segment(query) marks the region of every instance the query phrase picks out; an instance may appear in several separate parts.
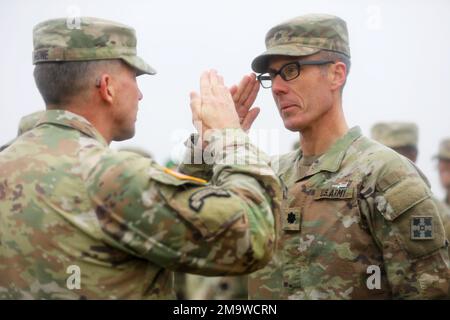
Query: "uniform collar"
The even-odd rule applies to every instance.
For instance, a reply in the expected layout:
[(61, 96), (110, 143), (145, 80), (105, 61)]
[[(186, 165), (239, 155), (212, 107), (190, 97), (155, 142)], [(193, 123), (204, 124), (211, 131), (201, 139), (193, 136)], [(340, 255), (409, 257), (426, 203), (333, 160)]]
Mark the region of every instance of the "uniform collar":
[[(350, 129), (344, 136), (340, 138), (319, 158), (313, 163), (306, 174), (302, 177), (297, 177), (300, 179), (311, 176), (323, 171), (332, 172), (337, 172), (341, 166), (341, 164), (348, 149), (352, 143), (362, 135), (361, 128), (357, 126)], [(298, 159), (299, 161), (302, 156), (302, 152), (300, 150)]]
[(30, 121), (29, 116), (23, 117), (19, 126), (19, 133), (23, 133), (41, 125), (45, 124), (49, 124), (67, 127), (77, 130), (90, 137), (100, 142), (106, 146), (108, 145), (103, 137), (88, 120), (81, 116), (71, 112), (63, 110), (48, 110), (33, 114), (34, 121)]

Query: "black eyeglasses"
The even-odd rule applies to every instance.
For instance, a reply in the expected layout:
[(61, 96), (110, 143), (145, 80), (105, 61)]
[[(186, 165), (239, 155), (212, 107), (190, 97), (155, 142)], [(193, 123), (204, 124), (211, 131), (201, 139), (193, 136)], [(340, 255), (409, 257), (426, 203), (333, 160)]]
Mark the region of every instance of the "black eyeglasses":
[(278, 74), (284, 81), (290, 81), (296, 78), (300, 75), (301, 66), (308, 65), (319, 65), (332, 64), (336, 62), (329, 60), (318, 60), (316, 61), (300, 61), (290, 62), (284, 65), (277, 71), (272, 71), (258, 75), (257, 78), (263, 88), (271, 88), (273, 80)]

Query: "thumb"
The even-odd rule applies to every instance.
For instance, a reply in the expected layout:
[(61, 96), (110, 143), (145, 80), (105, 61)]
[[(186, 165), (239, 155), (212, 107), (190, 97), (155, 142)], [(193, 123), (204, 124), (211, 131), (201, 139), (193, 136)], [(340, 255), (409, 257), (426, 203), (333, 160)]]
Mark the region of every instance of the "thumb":
[(194, 127), (198, 130), (201, 125), (202, 118), (201, 115), (201, 99), (198, 93), (194, 92), (190, 92), (190, 104), (192, 115), (192, 121), (194, 125)]
[(201, 99), (198, 93), (193, 91), (190, 94), (190, 105), (193, 116), (193, 117), (195, 116), (200, 117), (201, 113)]

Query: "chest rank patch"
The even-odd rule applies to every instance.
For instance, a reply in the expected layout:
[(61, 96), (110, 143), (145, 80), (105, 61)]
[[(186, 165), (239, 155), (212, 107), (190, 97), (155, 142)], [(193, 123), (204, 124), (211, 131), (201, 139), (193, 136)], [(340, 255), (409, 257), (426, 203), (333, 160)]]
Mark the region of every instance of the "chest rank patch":
[(285, 208), (283, 211), (283, 230), (294, 231), (299, 231), (300, 229), (301, 221), (300, 208)]
[(221, 189), (214, 187), (208, 187), (201, 190), (195, 192), (190, 196), (189, 201), (189, 207), (195, 211), (198, 212), (200, 211), (204, 204), (204, 200), (209, 197), (213, 196), (218, 197), (227, 197), (227, 198), (231, 196), (229, 192), (226, 190)]
[(434, 238), (433, 231), (433, 217), (411, 217), (411, 239), (414, 240), (429, 240)]

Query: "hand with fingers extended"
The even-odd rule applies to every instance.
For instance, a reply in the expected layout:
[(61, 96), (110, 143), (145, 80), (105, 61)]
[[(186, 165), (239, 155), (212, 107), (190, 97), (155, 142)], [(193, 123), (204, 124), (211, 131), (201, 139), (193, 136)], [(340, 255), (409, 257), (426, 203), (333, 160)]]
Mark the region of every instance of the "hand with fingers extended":
[(241, 128), (238, 115), (236, 112), (233, 99), (228, 88), (225, 87), (223, 78), (214, 70), (210, 70), (202, 73), (200, 81), (200, 95), (196, 92), (191, 92), (190, 97), (191, 101), (190, 102), (193, 118), (193, 122), (200, 135), (210, 129)]
[(230, 92), (233, 98), (237, 114), (238, 114), (241, 126), (242, 129), (247, 132), (250, 128), (260, 111), (259, 107), (252, 107), (252, 106), (256, 99), (259, 89), (259, 83), (256, 78), (256, 75), (252, 73), (243, 77), (239, 85), (234, 85), (230, 88)]

